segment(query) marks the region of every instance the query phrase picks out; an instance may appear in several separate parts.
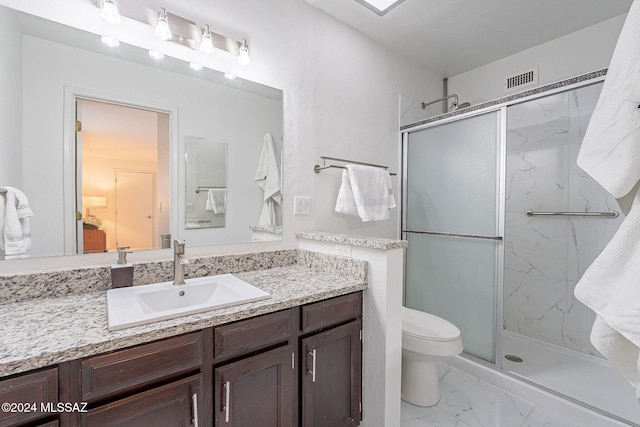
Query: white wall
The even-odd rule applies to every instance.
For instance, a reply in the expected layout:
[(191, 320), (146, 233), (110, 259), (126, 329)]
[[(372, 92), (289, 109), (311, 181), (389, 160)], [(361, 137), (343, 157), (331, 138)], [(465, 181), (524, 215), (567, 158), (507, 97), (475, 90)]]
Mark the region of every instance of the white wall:
[[(0, 66), (0, 115), (10, 126), (0, 125), (0, 186), (10, 185), (22, 189), (22, 177), (21, 168), (22, 150), (20, 142), (22, 138), (21, 128), (22, 102), (21, 94), (22, 50), (22, 43), (19, 25), (12, 11), (0, 10), (0, 50), (2, 54), (2, 66)], [(6, 64), (15, 64), (15, 66), (6, 66)]]
[(616, 43), (626, 15), (621, 15), (559, 38), (449, 78), (448, 83), (449, 92), (458, 94), (461, 102), (469, 102), (473, 104), (505, 96), (514, 92), (504, 93), (502, 84), (505, 76), (523, 71), (535, 65), (539, 66), (539, 86), (608, 67)]

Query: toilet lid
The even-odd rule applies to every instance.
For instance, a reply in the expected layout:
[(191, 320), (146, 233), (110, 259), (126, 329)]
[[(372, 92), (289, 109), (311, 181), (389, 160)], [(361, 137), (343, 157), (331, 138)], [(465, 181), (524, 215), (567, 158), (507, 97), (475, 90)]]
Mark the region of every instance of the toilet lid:
[(431, 314), (408, 308), (402, 307), (403, 333), (414, 337), (438, 341), (452, 341), (460, 338), (460, 330), (454, 325), (446, 320)]

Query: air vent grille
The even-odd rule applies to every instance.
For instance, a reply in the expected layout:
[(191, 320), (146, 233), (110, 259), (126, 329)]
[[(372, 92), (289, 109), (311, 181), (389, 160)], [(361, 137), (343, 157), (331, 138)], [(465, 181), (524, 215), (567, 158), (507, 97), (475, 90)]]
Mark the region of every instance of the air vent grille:
[(536, 66), (524, 71), (505, 77), (504, 86), (504, 90), (505, 92), (520, 88), (536, 85), (538, 82), (538, 67)]

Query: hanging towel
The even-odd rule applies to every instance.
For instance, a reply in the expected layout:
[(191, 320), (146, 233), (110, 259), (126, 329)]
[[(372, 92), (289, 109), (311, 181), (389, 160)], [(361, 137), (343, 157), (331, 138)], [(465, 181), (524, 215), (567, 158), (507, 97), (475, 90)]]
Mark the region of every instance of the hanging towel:
[(396, 207), (391, 184), (390, 174), (382, 168), (357, 165), (346, 165), (346, 174), (344, 173), (335, 208), (336, 212), (352, 215), (354, 214), (353, 206), (355, 205), (355, 210), (363, 222), (377, 220), (385, 220), (390, 218), (389, 209)]
[(7, 186), (2, 188), (7, 192), (0, 196), (0, 249), (4, 250), (6, 259), (24, 257), (31, 244), (31, 239), (29, 217), (34, 216), (25, 193), (15, 188)]
[(225, 213), (226, 209), (226, 189), (209, 189), (207, 195), (207, 202), (206, 200), (205, 210), (212, 211), (216, 214)]
[(263, 206), (258, 225), (281, 225), (280, 217), (277, 213), (277, 208), (281, 203), (281, 184), (280, 163), (277, 156), (273, 140), (270, 133), (266, 133), (264, 136), (258, 167), (254, 179), (257, 185), (264, 191), (263, 202)]
[(640, 349), (640, 194), (639, 190), (640, 170), (640, 89), (640, 1), (636, 0), (632, 5), (618, 40), (596, 109), (589, 123), (578, 157), (577, 164), (616, 198), (626, 217), (613, 238), (581, 278), (575, 289), (575, 296), (598, 315), (592, 329), (591, 340), (594, 346), (626, 377), (636, 390), (636, 397), (640, 399), (639, 361)]
[(336, 212), (352, 216), (359, 216), (352, 189), (351, 185), (348, 171), (345, 169), (342, 173), (342, 180), (340, 188), (338, 194), (336, 202), (335, 210)]

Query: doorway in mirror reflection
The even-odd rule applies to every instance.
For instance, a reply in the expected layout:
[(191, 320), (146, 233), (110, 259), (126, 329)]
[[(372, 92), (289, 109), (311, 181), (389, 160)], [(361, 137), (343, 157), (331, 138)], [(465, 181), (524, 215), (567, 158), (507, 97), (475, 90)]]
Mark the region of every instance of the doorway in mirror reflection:
[(127, 246), (134, 250), (160, 248), (160, 235), (169, 233), (169, 209), (163, 201), (169, 200), (169, 114), (162, 112), (93, 99), (76, 98), (76, 158), (77, 169), (76, 186), (77, 211), (83, 214), (78, 215), (77, 234), (78, 253), (89, 253), (115, 251), (117, 247)]

